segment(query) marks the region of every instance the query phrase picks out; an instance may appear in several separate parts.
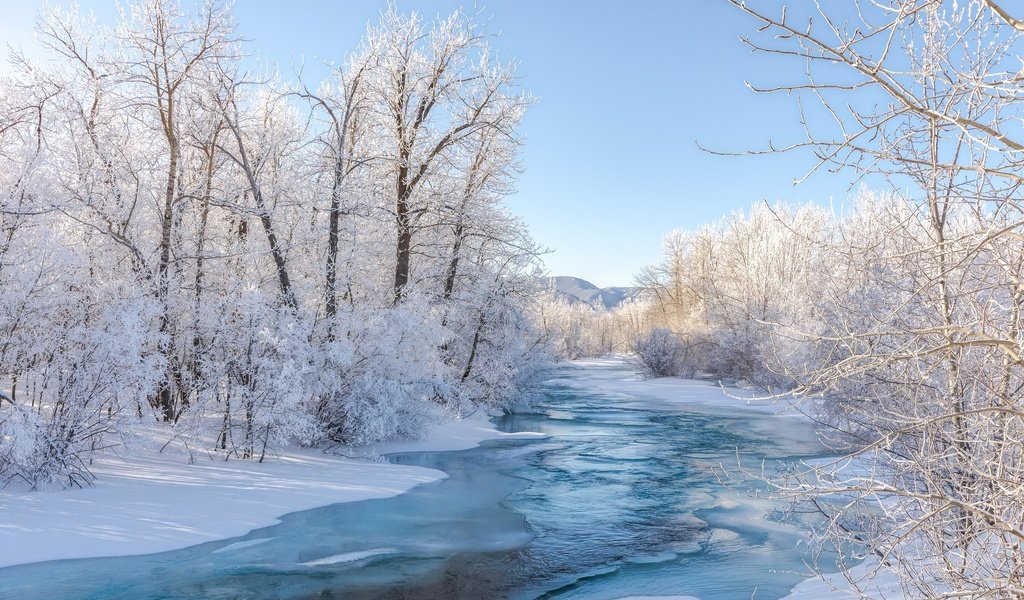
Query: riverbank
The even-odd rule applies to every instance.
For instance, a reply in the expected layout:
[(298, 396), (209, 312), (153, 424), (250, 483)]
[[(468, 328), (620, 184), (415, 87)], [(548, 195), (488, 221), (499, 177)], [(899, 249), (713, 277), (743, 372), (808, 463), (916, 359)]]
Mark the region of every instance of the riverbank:
[[(62, 559), (133, 555), (160, 552), (242, 535), (254, 529), (277, 523), (280, 516), (329, 504), (395, 496), (415, 486), (443, 479), (446, 475), (438, 470), (327, 455), (317, 450), (294, 448), (267, 462), (198, 459), (190, 465), (182, 454), (139, 451), (125, 458), (107, 457), (90, 467), (96, 477), (95, 485), (84, 489), (30, 492), (0, 491), (0, 567)], [(435, 426), (422, 440), (381, 444), (363, 449), (369, 455), (408, 451), (445, 451), (471, 448), (486, 440), (517, 436), (498, 432), (485, 413), (479, 412), (459, 421)]]
[[(153, 453), (133, 456), (131, 461), (111, 460), (95, 465), (97, 486), (83, 490), (25, 493), (0, 492), (0, 567), (55, 559), (147, 554), (238, 536), (277, 522), (282, 515), (335, 503), (396, 496), (416, 486), (447, 477), (441, 470), (327, 456), (315, 450), (295, 450), (265, 464), (201, 460), (189, 465), (182, 456)], [(568, 364), (551, 383), (606, 400), (600, 407), (653, 408), (666, 414), (706, 413), (743, 421), (742, 429), (728, 433), (750, 432), (750, 440), (772, 440), (781, 433), (808, 425), (798, 420), (791, 422), (787, 405), (738, 396), (755, 393), (721, 386), (711, 382), (670, 378), (644, 380), (635, 373), (627, 359), (615, 358)], [(692, 460), (692, 453), (706, 451), (710, 446), (665, 440), (660, 459), (651, 462), (654, 438), (638, 445), (629, 440), (617, 445), (601, 434), (585, 452), (573, 450), (564, 461), (550, 463), (572, 471), (594, 469), (605, 475), (623, 470), (626, 484), (633, 485), (632, 470), (648, 479), (670, 459), (703, 472), (716, 462)], [(421, 441), (382, 444), (362, 450), (365, 455), (471, 448), (488, 439), (535, 437), (539, 434), (501, 434), (481, 412), (459, 422), (436, 427)], [(759, 518), (763, 509), (753, 506), (743, 509), (731, 499), (716, 500), (713, 493), (702, 493), (692, 508), (712, 512), (709, 527), (716, 545), (746, 534), (770, 538), (778, 534), (774, 524)], [(322, 568), (326, 560), (371, 560), (364, 550), (345, 547), (295, 559), (304, 568)], [(830, 584), (813, 579), (795, 586), (791, 598), (847, 597), (832, 590), (845, 582), (835, 577)], [(557, 414), (559, 404), (544, 408), (548, 427), (577, 427), (571, 413)], [(626, 586), (623, 591), (683, 592), (687, 587), (666, 581), (650, 588)], [(629, 427), (629, 420), (604, 422), (599, 416), (581, 429)], [(630, 461), (608, 472), (607, 453)], [(370, 545), (376, 552), (400, 547), (392, 539)], [(443, 502), (461, 500), (466, 492), (442, 493)], [(694, 542), (688, 539), (681, 550), (660, 557), (693, 552)], [(260, 539), (229, 546), (232, 550), (267, 541)], [(775, 560), (756, 552), (746, 559)], [(461, 471), (430, 463), (426, 464), (457, 474)], [(590, 443), (572, 434), (572, 444)], [(420, 506), (401, 514), (423, 514)], [(567, 491), (551, 497), (561, 503)], [(777, 542), (776, 551), (794, 544)], [(609, 522), (622, 523), (625, 519), (608, 516)], [(692, 448), (676, 457), (674, 449)], [(561, 514), (550, 525), (562, 525)], [(580, 493), (580, 485), (574, 484), (572, 494)], [(600, 496), (607, 509), (610, 499)]]
[(750, 413), (799, 418), (807, 418), (783, 398), (772, 398), (757, 390), (730, 386), (724, 387), (715, 381), (672, 377), (645, 379), (635, 369), (628, 357), (618, 356), (574, 361), (572, 365), (582, 368), (572, 371), (573, 376), (555, 378), (552, 382), (571, 387), (584, 388), (607, 394), (622, 396), (624, 400), (646, 408), (683, 408), (695, 412), (726, 414), (737, 410)]

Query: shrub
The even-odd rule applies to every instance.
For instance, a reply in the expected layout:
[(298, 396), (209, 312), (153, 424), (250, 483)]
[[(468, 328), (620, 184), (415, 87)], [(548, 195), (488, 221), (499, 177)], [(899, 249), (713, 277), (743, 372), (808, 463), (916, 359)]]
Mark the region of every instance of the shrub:
[(668, 328), (658, 328), (643, 337), (639, 338), (632, 343), (632, 350), (642, 373), (648, 377), (678, 376), (682, 373), (686, 365), (686, 344)]

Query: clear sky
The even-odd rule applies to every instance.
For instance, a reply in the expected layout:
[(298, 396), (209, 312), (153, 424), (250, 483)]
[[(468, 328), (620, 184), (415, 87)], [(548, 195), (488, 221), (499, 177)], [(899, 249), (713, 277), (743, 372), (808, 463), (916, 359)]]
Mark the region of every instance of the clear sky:
[[(637, 270), (658, 259), (661, 236), (675, 228), (691, 229), (758, 201), (822, 202), (846, 199), (851, 177), (822, 173), (795, 187), (792, 182), (814, 164), (810, 155), (723, 157), (702, 152), (696, 144), (732, 151), (763, 147), (770, 138), (779, 142), (800, 140), (796, 103), (791, 97), (758, 95), (745, 88), (744, 80), (760, 83), (798, 82), (803, 69), (800, 63), (751, 54), (737, 38), (754, 30), (752, 20), (723, 0), (481, 0), (476, 4), (450, 0), (398, 1), (399, 10), (414, 10), (432, 16), (462, 7), (481, 10), (499, 57), (518, 60), (523, 86), (540, 98), (525, 120), (524, 173), (509, 206), (527, 222), (536, 240), (552, 251), (544, 258), (551, 275), (576, 275), (601, 286), (630, 285)], [(252, 41), (249, 48), (280, 64), (284, 73), (303, 58), (309, 66), (323, 60), (339, 60), (355, 48), (366, 26), (386, 5), (384, 0), (238, 0), (234, 10), (241, 34)], [(31, 49), (33, 16), (43, 3), (4, 1), (0, 42)], [(79, 6), (110, 23), (116, 15), (114, 0), (80, 0)]]

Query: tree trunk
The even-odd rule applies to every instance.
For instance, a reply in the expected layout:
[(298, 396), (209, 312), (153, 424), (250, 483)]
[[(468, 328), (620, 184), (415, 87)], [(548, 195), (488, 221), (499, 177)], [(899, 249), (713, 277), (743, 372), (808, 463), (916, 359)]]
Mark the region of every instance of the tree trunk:
[(175, 137), (168, 128), (167, 133), (170, 157), (167, 174), (161, 224), (160, 252), (157, 273), (157, 293), (161, 311), (159, 332), (166, 341), (161, 343), (161, 351), (167, 362), (165, 371), (158, 385), (156, 403), (163, 415), (163, 420), (169, 422), (176, 418), (173, 397), (173, 387), (174, 351), (173, 336), (168, 333), (170, 326), (169, 301), (169, 273), (170, 251), (173, 221), (173, 208), (175, 197), (179, 148)]
[(267, 238), (275, 265), (282, 297), (286, 306), (293, 310), (297, 310), (297, 303), (291, 285), (284, 256), (279, 244), (268, 208), (266, 207), (259, 183), (256, 178), (256, 173), (247, 153), (238, 121), (232, 121), (229, 113), (225, 110), (223, 114), (225, 118), (224, 122), (235, 138), (238, 150), (238, 156), (231, 157), (242, 169), (249, 185), (249, 190), (253, 195), (253, 199)]
[(394, 282), (394, 304), (399, 304), (404, 298), (406, 286), (409, 280), (412, 233), (411, 229), (410, 214), (408, 202), (411, 191), (406, 182), (408, 172), (407, 167), (403, 166), (399, 168), (397, 186), (396, 222), (397, 228), (396, 263)]
[(275, 263), (280, 289), (285, 303), (290, 309), (295, 310), (298, 306), (290, 283), (290, 279), (287, 271), (285, 259), (279, 245), (272, 223), (269, 213), (263, 208), (261, 200), (257, 202), (260, 212), (260, 219), (266, 234), (267, 239), (270, 246), (272, 257)]
[(461, 381), (464, 382), (468, 379), (471, 373), (477, 350), (480, 340), (481, 333), (485, 324), (485, 320), (483, 312), (484, 308), (482, 308), (477, 328), (474, 333), (469, 356), (465, 367), (462, 374)]
[(217, 133), (215, 132), (206, 153), (207, 166), (205, 175), (204, 188), (200, 217), (200, 224), (197, 238), (196, 270), (194, 284), (195, 288), (193, 309), (194, 319), (194, 327), (192, 345), (192, 359), (189, 365), (191, 381), (195, 382), (200, 377), (200, 358), (203, 354), (202, 339), (199, 333), (199, 325), (201, 312), (204, 270), (204, 248), (212, 191), (212, 183), (214, 168), (214, 161)]
[(453, 294), (462, 244), (465, 236), (464, 224), (460, 221), (456, 227), (455, 232), (455, 238), (452, 249), (451, 257), (446, 270), (444, 285), (443, 298), (445, 302), (449, 302)]
[(328, 336), (332, 338), (333, 326), (333, 320), (337, 311), (337, 298), (336, 283), (337, 257), (339, 241), (340, 203), (341, 188), (344, 177), (343, 166), (341, 160), (336, 161), (329, 218), (328, 245), (325, 278), (326, 285), (325, 296), (325, 310), (328, 323)]

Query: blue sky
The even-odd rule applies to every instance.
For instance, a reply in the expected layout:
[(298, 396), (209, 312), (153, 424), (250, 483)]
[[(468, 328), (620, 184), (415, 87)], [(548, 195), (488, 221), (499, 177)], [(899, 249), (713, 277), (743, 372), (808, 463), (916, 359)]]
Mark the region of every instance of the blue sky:
[[(760, 84), (799, 80), (802, 70), (800, 63), (751, 54), (736, 37), (753, 31), (753, 21), (723, 0), (496, 0), (475, 4), (445, 0), (398, 2), (398, 7), (432, 16), (462, 7), (481, 10), (499, 57), (518, 60), (523, 86), (540, 98), (525, 119), (524, 173), (509, 206), (527, 222), (536, 240), (553, 251), (544, 257), (551, 275), (578, 275), (600, 286), (629, 285), (640, 267), (657, 260), (662, 235), (675, 228), (691, 229), (758, 201), (841, 201), (847, 197), (851, 176), (822, 173), (795, 187), (792, 182), (814, 164), (809, 154), (751, 157), (720, 157), (702, 152), (696, 144), (732, 151), (763, 147), (770, 138), (783, 143), (800, 139), (796, 102), (789, 97), (758, 95), (745, 88), (744, 79)], [(340, 60), (356, 46), (368, 22), (377, 19), (384, 1), (239, 0), (234, 8), (241, 35), (251, 40), (250, 48), (279, 63), (285, 72), (302, 59), (311, 65), (322, 60)], [(5, 7), (0, 26), (0, 41), (31, 49), (31, 24), (41, 3), (24, 2)], [(109, 22), (116, 14), (113, 0), (80, 0), (79, 5)]]

